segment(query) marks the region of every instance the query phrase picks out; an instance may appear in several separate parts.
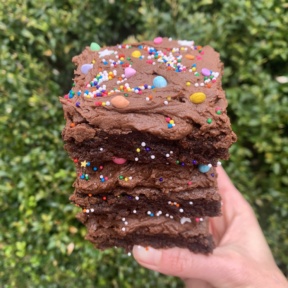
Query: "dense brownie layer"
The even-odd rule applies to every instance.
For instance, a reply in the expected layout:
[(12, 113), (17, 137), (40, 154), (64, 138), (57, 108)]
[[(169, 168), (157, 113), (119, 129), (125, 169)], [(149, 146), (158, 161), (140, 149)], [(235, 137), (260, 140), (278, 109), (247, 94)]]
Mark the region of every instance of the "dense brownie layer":
[(110, 219), (104, 216), (88, 215), (84, 213), (80, 213), (77, 218), (86, 225), (88, 232), (85, 238), (93, 243), (98, 249), (104, 249), (114, 247), (121, 247), (128, 251), (132, 251), (133, 245), (150, 246), (156, 248), (167, 248), (176, 247), (187, 248), (196, 253), (202, 253), (207, 254), (213, 252), (214, 244), (211, 236), (208, 232), (208, 221), (205, 219), (191, 219), (183, 217), (181, 222), (173, 220), (168, 217), (142, 217), (141, 219), (133, 217), (128, 217), (120, 219)]
[(151, 213), (156, 216), (165, 215), (171, 216), (175, 219), (179, 219), (183, 217), (202, 217), (207, 216), (212, 217), (221, 215), (221, 196), (216, 192), (216, 188), (208, 188), (194, 189), (189, 191), (174, 193), (176, 192), (163, 193), (158, 189), (147, 188), (143, 187), (138, 187), (133, 189), (116, 189), (108, 193), (96, 194), (89, 194), (76, 191), (74, 193), (69, 199), (78, 206), (82, 208), (85, 213), (104, 214), (113, 213), (115, 210), (121, 216), (126, 216), (132, 214), (136, 214), (140, 217), (147, 215)]

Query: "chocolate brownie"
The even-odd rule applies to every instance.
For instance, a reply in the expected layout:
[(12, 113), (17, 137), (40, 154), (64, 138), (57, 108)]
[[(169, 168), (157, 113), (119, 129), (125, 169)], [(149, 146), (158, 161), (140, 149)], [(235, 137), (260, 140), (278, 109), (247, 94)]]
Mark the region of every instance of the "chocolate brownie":
[(158, 37), (151, 41), (100, 48), (99, 44), (93, 43), (72, 60), (76, 66), (74, 73), (74, 83), (69, 93), (60, 99), (63, 107), (66, 124), (62, 134), (66, 150), (75, 163), (77, 174), (77, 178), (74, 184), (75, 192), (69, 199), (83, 210), (77, 217), (87, 226), (87, 238), (100, 249), (118, 246), (130, 251), (134, 245), (151, 246), (156, 248), (183, 247), (195, 252), (210, 253), (214, 246), (212, 238), (208, 231), (207, 216), (212, 217), (221, 215), (221, 198), (217, 191), (217, 174), (215, 168), (221, 159), (229, 159), (229, 148), (236, 139), (226, 112), (227, 102), (221, 84), (223, 65), (217, 52), (209, 46), (196, 46), (193, 41), (182, 41)]

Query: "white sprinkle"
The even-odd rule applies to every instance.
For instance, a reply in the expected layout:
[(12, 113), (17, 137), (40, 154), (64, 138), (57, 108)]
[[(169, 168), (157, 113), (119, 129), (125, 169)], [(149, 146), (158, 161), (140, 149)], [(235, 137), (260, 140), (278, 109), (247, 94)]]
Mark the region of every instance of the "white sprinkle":
[(180, 213), (183, 213), (184, 211), (181, 207), (179, 210)]
[(204, 83), (200, 83), (200, 86), (204, 86)]
[(169, 156), (170, 158), (170, 154), (167, 153), (165, 156), (168, 158)]
[(130, 257), (131, 256), (131, 252), (129, 252), (126, 254)]
[(106, 106), (110, 106), (110, 101), (106, 101)]
[(217, 163), (217, 166), (221, 166), (222, 164), (219, 160)]
[(127, 229), (124, 227), (123, 226), (122, 231), (125, 231)]
[(173, 219), (173, 216), (171, 214), (170, 218)]
[(203, 218), (199, 218), (200, 222), (201, 221), (205, 220)]
[(136, 196), (135, 199), (136, 200), (138, 201), (139, 200), (139, 196)]
[(206, 165), (211, 168), (212, 166), (212, 164), (210, 164)]
[(126, 219), (124, 218), (122, 218), (123, 223)]
[(155, 155), (151, 155), (151, 159), (155, 159)]
[(151, 213), (151, 211), (147, 211), (147, 214), (150, 215)]
[(89, 213), (90, 212), (89, 209), (86, 209), (86, 213)]
[(146, 145), (145, 141), (144, 143), (143, 141), (141, 144), (142, 147), (145, 147)]
[(90, 208), (91, 212), (95, 212), (94, 211), (93, 207), (91, 210)]
[(193, 202), (191, 201), (188, 203), (191, 205), (193, 205)]
[(168, 105), (168, 101), (164, 101), (164, 104), (167, 105)]
[(135, 210), (133, 210), (133, 213), (137, 213), (137, 211)]
[(123, 223), (126, 225), (128, 225), (128, 222), (126, 221)]
[(169, 214), (168, 213), (164, 216), (169, 217)]
[(180, 222), (182, 225), (187, 222), (191, 223), (191, 219), (186, 217), (182, 217), (180, 220)]
[(200, 85), (197, 83), (195, 83), (194, 86), (197, 87)]
[(138, 161), (140, 159), (137, 157), (136, 156), (135, 161)]
[(129, 176), (129, 180), (132, 180), (134, 178), (131, 176)]
[(168, 204), (171, 205), (171, 201), (168, 201)]
[(170, 154), (173, 154), (173, 151), (170, 151)]
[(103, 148), (98, 149), (101, 151), (103, 151)]

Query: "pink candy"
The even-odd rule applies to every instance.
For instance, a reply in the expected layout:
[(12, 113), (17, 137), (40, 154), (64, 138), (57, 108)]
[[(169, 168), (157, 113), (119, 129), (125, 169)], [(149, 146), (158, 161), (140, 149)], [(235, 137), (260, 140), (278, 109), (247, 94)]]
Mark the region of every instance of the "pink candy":
[(153, 42), (156, 44), (161, 44), (163, 40), (163, 38), (161, 37), (156, 37)]
[(135, 75), (136, 74), (136, 70), (130, 67), (126, 67), (128, 68), (125, 68), (125, 77), (128, 78), (129, 78)]
[(126, 163), (127, 159), (124, 158), (112, 157), (112, 161), (116, 164), (121, 165), (125, 163)]

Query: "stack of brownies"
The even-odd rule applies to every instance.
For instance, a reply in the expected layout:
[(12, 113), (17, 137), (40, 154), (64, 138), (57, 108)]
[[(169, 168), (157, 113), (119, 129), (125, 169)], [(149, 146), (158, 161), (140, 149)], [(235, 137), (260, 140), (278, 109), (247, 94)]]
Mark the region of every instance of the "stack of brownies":
[(182, 247), (198, 253), (211, 253), (214, 247), (213, 240), (208, 230), (208, 217), (220, 216), (221, 212), (221, 198), (217, 191), (217, 173), (215, 167), (220, 163), (218, 159), (228, 159), (229, 155), (228, 149), (236, 139), (226, 112), (227, 102), (221, 86), (223, 67), (218, 53), (208, 46), (196, 46), (193, 41), (181, 41), (158, 37), (153, 40), (134, 44), (125, 44), (101, 48), (97, 43), (93, 43), (80, 54), (72, 59), (76, 66), (73, 86), (69, 93), (60, 99), (63, 107), (66, 124), (62, 134), (66, 150), (75, 163), (78, 177), (74, 183), (75, 190), (70, 200), (82, 209), (77, 218), (87, 226), (87, 237), (97, 248), (122, 247), (129, 252), (134, 245), (149, 246), (156, 248)]

